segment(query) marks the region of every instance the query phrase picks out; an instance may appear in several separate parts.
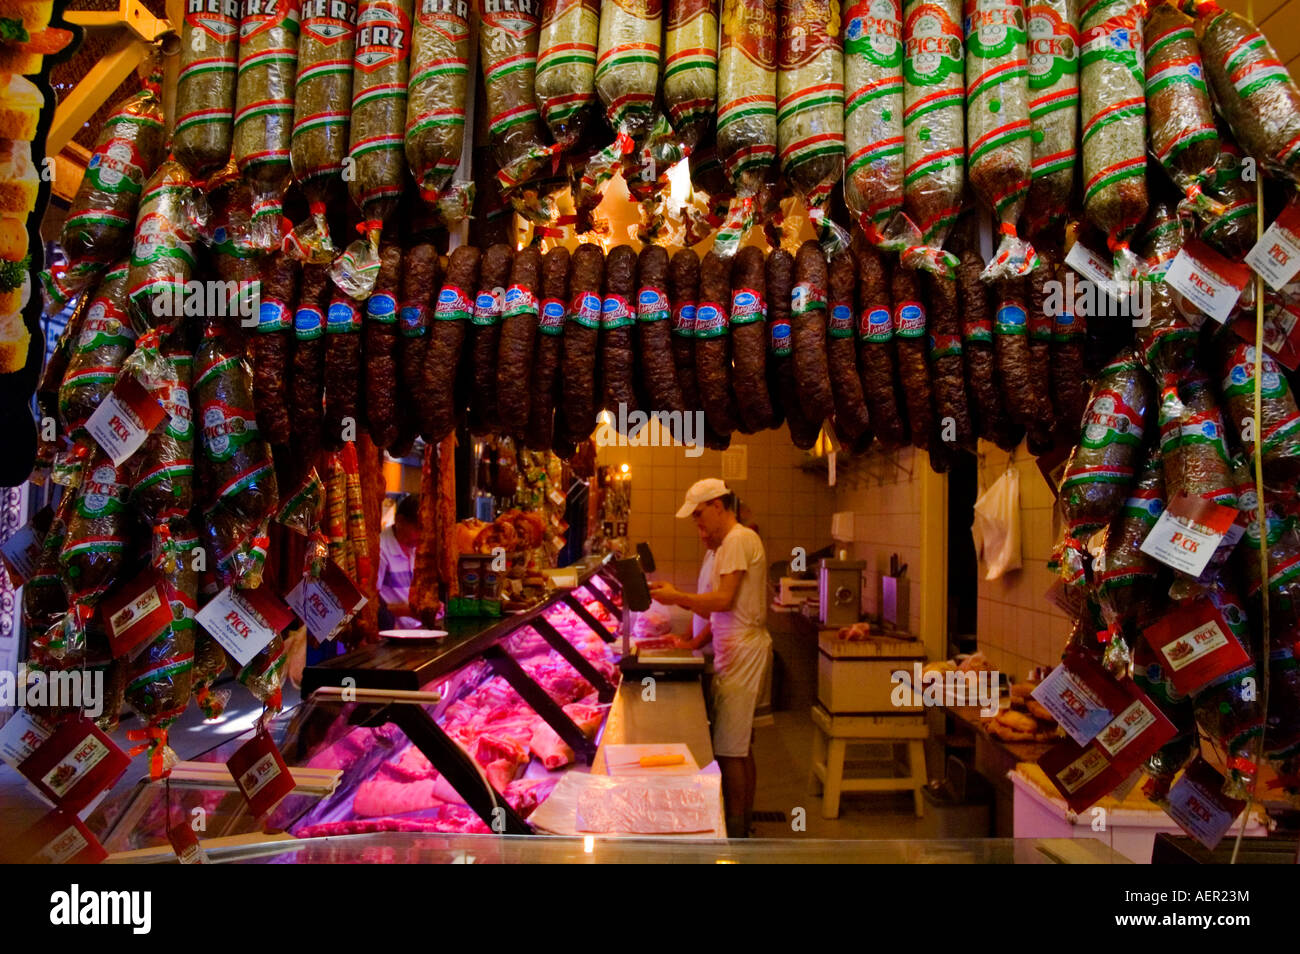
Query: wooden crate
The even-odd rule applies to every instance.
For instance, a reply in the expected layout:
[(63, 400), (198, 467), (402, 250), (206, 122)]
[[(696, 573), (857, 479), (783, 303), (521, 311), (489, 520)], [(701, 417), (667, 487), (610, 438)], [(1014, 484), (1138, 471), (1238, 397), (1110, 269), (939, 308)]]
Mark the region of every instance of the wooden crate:
[(878, 713), (895, 716), (922, 712), (919, 706), (896, 707), (891, 700), (894, 684), (891, 676), (900, 669), (912, 676), (914, 663), (926, 660), (924, 646), (918, 641), (901, 640), (852, 642), (836, 639), (833, 631), (822, 633), (819, 639), (818, 678), (818, 701), (829, 714)]

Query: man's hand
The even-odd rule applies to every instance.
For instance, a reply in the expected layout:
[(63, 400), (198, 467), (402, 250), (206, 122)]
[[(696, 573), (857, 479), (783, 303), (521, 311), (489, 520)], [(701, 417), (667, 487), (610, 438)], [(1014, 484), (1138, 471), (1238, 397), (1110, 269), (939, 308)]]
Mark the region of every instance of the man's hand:
[(677, 648), (681, 648), (693, 650), (698, 648), (695, 643), (695, 639), (691, 636), (687, 635), (672, 635), (673, 644)]
[(671, 584), (663, 582), (652, 582), (649, 587), (651, 598), (665, 605), (682, 605), (681, 598), (686, 595)]

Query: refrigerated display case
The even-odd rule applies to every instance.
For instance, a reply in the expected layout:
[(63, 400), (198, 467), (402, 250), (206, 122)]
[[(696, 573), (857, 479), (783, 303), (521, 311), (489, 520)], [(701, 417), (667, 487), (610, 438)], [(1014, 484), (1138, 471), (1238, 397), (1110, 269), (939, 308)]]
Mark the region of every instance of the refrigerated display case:
[(280, 832), (299, 837), (386, 831), (531, 834), (526, 818), (549, 795), (564, 771), (593, 764), (619, 682), (615, 642), (623, 623), (620, 587), (606, 560), (591, 560), (579, 567), (577, 586), (555, 592), (528, 609), (500, 620), (449, 620), (447, 637), (421, 644), (383, 644), (365, 648), (304, 671), (303, 703), (272, 720), (266, 728), (292, 771), (298, 767), (303, 782), (262, 821), (252, 816), (233, 781), (202, 767), (223, 763), (257, 731), (252, 729), (209, 750), (166, 782), (141, 781), (127, 796), (102, 804), (89, 820), (110, 853), (149, 852), (168, 844), (168, 826), (201, 816), (203, 839), (247, 839)]

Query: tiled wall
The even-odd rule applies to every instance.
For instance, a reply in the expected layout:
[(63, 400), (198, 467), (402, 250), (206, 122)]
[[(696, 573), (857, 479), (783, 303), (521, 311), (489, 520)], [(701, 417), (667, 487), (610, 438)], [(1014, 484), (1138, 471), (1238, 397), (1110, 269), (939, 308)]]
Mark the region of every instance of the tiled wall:
[[(978, 594), (978, 647), (996, 668), (1019, 680), (1034, 666), (1055, 664), (1070, 632), (1071, 620), (1043, 597), (1055, 579), (1046, 566), (1060, 529), (1059, 518), (1055, 517), (1054, 498), (1034, 459), (1022, 444), (1015, 453), (1012, 464), (1019, 474), (1022, 568), (993, 581), (985, 581), (986, 566), (981, 561)], [(981, 441), (980, 446), (979, 493), (991, 486), (1006, 471), (1009, 454)]]
[(867, 563), (864, 573), (864, 612), (871, 617), (879, 613), (880, 578), (889, 573), (891, 554), (898, 554), (899, 562), (908, 566), (905, 576), (909, 581), (909, 631), (919, 633), (920, 608), (922, 604), (920, 528), (921, 522), (921, 482), (918, 468), (928, 467), (925, 456), (908, 448), (894, 453), (874, 453), (842, 467), (835, 496), (835, 511), (852, 511), (855, 515), (854, 558)]
[[(707, 449), (698, 457), (687, 457), (683, 447), (631, 447), (603, 446), (597, 451), (600, 465), (629, 465), (632, 486), (629, 534), (632, 544), (643, 541), (650, 545), (658, 568), (654, 576), (694, 593), (704, 550), (692, 521), (674, 517), (690, 485), (701, 478), (722, 476), (722, 454)], [(806, 455), (793, 446), (786, 428), (752, 435), (734, 434), (731, 447), (746, 447), (747, 478), (727, 481), (750, 508), (764, 543), (769, 564), (788, 559), (794, 546), (805, 547), (809, 552), (830, 544), (831, 515), (835, 509), (833, 489), (827, 487), (825, 473), (800, 468)]]

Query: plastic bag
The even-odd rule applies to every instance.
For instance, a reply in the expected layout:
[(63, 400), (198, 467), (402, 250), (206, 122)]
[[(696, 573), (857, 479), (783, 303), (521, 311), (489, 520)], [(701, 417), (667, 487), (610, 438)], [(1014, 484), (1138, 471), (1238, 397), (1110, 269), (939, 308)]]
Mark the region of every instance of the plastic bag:
[(974, 518), (971, 529), (977, 555), (987, 566), (985, 580), (999, 579), (1007, 572), (1021, 568), (1019, 493), (1019, 472), (1011, 466), (974, 503)]

